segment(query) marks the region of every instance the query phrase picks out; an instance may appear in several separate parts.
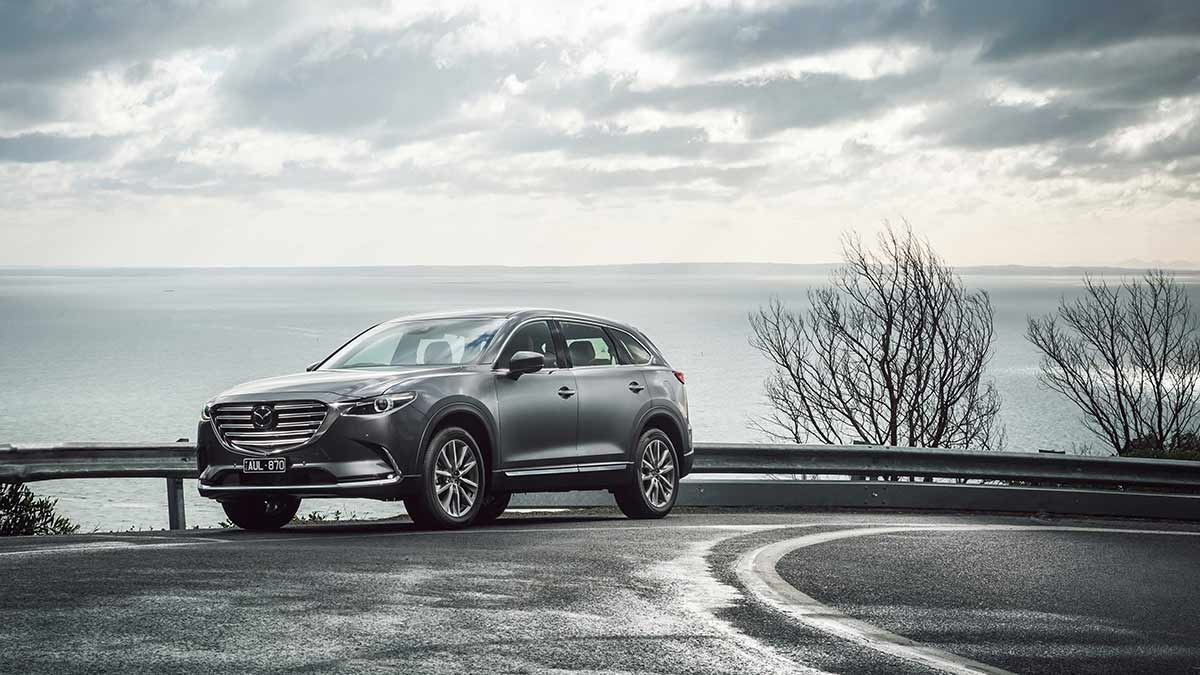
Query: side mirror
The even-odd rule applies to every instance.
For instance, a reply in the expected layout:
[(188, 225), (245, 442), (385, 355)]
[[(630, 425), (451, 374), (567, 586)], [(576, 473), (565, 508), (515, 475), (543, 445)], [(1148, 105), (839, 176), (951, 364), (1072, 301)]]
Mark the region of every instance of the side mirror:
[(306, 367), (305, 371), (310, 372), (314, 371), (320, 366), (320, 362), (316, 362)]
[(532, 351), (518, 351), (511, 356), (509, 360), (509, 374), (515, 378), (521, 375), (536, 372), (545, 367), (545, 358), (543, 354)]

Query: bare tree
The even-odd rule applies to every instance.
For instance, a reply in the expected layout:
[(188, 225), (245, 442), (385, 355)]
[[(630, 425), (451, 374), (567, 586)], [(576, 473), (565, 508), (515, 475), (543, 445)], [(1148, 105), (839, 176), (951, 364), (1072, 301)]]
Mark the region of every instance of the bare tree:
[(1184, 287), (1164, 271), (1151, 271), (1139, 280), (1124, 280), (1112, 286), (1099, 279), (1085, 278), (1083, 296), (1071, 301), (1063, 299), (1056, 314), (1028, 320), (1027, 337), (1042, 353), (1040, 380), (1048, 387), (1065, 395), (1082, 410), (1086, 427), (1120, 454), (1178, 449), (1194, 444), (1200, 420), (1200, 318), (1192, 310)]
[(750, 316), (751, 342), (775, 367), (764, 388), (772, 411), (754, 424), (759, 430), (778, 440), (843, 444), (856, 440), (891, 446), (999, 449), (1005, 436), (998, 420), (1000, 399), (992, 383), (982, 377), (990, 357), (993, 334), (993, 311), (986, 292), (968, 292), (954, 273), (925, 242), (917, 238), (907, 226), (900, 232), (888, 225), (878, 239), (878, 250), (869, 250), (856, 235), (843, 240), (844, 264), (831, 274), (830, 286), (808, 292), (810, 308), (805, 315), (791, 310), (776, 298)]

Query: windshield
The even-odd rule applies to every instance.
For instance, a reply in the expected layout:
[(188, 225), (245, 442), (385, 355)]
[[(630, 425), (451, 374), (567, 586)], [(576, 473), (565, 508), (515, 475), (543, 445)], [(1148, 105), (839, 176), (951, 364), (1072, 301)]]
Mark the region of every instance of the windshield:
[(367, 331), (340, 349), (322, 365), (321, 369), (376, 368), (431, 365), (454, 365), (474, 362), (486, 347), (504, 322), (500, 318), (458, 318), (386, 323)]

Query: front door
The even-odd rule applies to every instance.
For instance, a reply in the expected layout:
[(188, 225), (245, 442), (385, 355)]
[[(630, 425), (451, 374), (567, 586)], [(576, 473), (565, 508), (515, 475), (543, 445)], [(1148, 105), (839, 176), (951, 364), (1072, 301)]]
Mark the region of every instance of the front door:
[[(550, 467), (574, 464), (576, 455), (579, 400), (577, 395), (575, 374), (560, 365), (548, 321), (534, 321), (521, 326), (509, 341), (495, 363), (500, 372), (495, 378), (499, 413), (500, 452), (499, 469), (514, 469), (530, 467)], [(518, 351), (535, 351), (544, 354), (546, 365), (541, 371), (522, 375), (515, 379), (503, 373), (512, 354)]]

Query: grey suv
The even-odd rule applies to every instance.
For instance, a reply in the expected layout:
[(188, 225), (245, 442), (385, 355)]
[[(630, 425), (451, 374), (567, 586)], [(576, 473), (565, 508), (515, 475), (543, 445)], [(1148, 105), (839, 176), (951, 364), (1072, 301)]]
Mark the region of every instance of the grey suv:
[(662, 518), (674, 507), (680, 479), (691, 470), (693, 454), (683, 373), (673, 369), (646, 335), (627, 324), (574, 312), (526, 309), (417, 315), (385, 322), (368, 329), (305, 372), (246, 383), (220, 394), (204, 406), (198, 433), (199, 493), (220, 501), (232, 523), (247, 529), (277, 529), (292, 520), (302, 498), (349, 497), (402, 500), (413, 521), (425, 527), (454, 528), (496, 519), (518, 492), (609, 489), (621, 510), (631, 518)]

